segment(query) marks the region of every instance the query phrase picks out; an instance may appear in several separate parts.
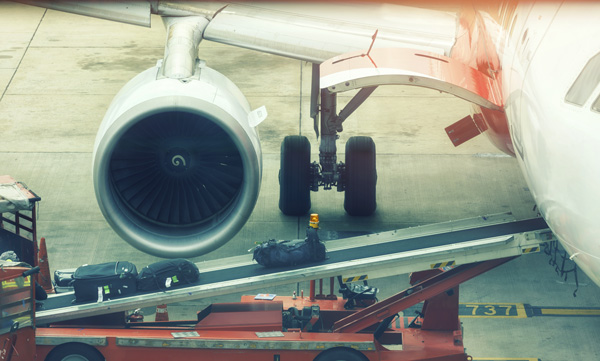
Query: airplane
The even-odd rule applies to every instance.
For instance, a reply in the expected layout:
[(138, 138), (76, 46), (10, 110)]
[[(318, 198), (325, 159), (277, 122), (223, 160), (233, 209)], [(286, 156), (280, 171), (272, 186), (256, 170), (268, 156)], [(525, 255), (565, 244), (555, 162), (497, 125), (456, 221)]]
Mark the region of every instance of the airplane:
[[(310, 144), (305, 136), (288, 136), (282, 141), (279, 208), (286, 215), (304, 215), (310, 208), (310, 192), (321, 188), (345, 191), (344, 207), (349, 215), (368, 216), (376, 210), (375, 142), (369, 137), (352, 137), (346, 144), (346, 162), (338, 162), (336, 140), (345, 120), (381, 84), (403, 84), (436, 89), (472, 102), (472, 114), (445, 128), (455, 147), (482, 133), (500, 150), (516, 158), (541, 214), (575, 263), (600, 286), (600, 223), (595, 219), (600, 212), (600, 163), (594, 159), (600, 151), (600, 28), (600, 2), (487, 3), (479, 9), (462, 3), (458, 12), (382, 3), (231, 3), (144, 1), (131, 2), (19, 1), (26, 4), (148, 27), (152, 13), (161, 16), (167, 30), (164, 58), (132, 79), (116, 95), (101, 123), (94, 147), (93, 180), (98, 203), (107, 221), (125, 241), (144, 252), (163, 257), (193, 257), (212, 251), (230, 240), (247, 221), (257, 200), (261, 182), (262, 166), (260, 143), (255, 127), (268, 115), (263, 107), (253, 111), (237, 86), (198, 58), (198, 45), (202, 39), (305, 61), (312, 63), (311, 113), (320, 142), (319, 162), (310, 163)], [(338, 112), (336, 98), (338, 91), (359, 90), (345, 108)]]

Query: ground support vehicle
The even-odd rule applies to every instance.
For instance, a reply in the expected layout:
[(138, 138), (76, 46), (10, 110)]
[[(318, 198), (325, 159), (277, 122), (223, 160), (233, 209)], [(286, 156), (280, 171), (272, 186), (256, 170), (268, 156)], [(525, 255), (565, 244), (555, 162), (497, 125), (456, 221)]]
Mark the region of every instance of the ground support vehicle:
[[(174, 359), (269, 360), (344, 360), (349, 361), (382, 360), (434, 360), (439, 361), (470, 360), (462, 343), (462, 330), (458, 314), (459, 284), (522, 254), (538, 250), (540, 243), (554, 239), (541, 220), (510, 222), (485, 217), (473, 223), (456, 222), (449, 224), (383, 233), (328, 243), (331, 257), (325, 262), (287, 269), (266, 269), (242, 262), (236, 265), (220, 260), (221, 268), (205, 269), (198, 284), (170, 291), (149, 293), (97, 303), (72, 304), (73, 293), (52, 295), (44, 302), (36, 305), (30, 266), (23, 264), (7, 265), (0, 270), (1, 291), (0, 360), (156, 360)], [(125, 311), (146, 305), (156, 305), (291, 283), (304, 279), (314, 279), (370, 270), (375, 277), (407, 272), (407, 268), (422, 270), (411, 275), (411, 287), (381, 302), (348, 302), (354, 295), (341, 299), (331, 295), (319, 297), (312, 292), (309, 297), (277, 297), (260, 301), (247, 295), (238, 303), (214, 304), (198, 312), (196, 319), (170, 322), (134, 322)], [(36, 242), (4, 227), (7, 218), (2, 217), (1, 240), (11, 233), (11, 246), (21, 249), (34, 248)], [(422, 307), (417, 316), (404, 315), (402, 311), (422, 302)], [(347, 251), (355, 248), (363, 257), (358, 258)], [(372, 253), (384, 247), (384, 254)], [(17, 210), (12, 219), (21, 217)], [(439, 268), (448, 265), (457, 265), (450, 268)]]
[[(277, 297), (270, 301), (257, 301), (247, 297), (238, 303), (214, 304), (199, 312), (197, 320), (169, 322), (127, 322), (124, 313), (119, 313), (99, 320), (73, 320), (47, 327), (34, 327), (32, 289), (30, 279), (21, 275), (29, 269), (21, 267), (7, 268), (2, 274), (2, 299), (18, 299), (16, 304), (3, 301), (3, 305), (14, 305), (20, 312), (11, 314), (10, 309), (3, 318), (5, 360), (125, 360), (140, 359), (147, 360), (215, 358), (222, 360), (243, 358), (250, 360), (400, 360), (469, 360), (462, 343), (462, 332), (458, 314), (458, 284), (509, 260), (505, 258), (461, 266), (434, 276), (420, 274), (413, 277), (426, 279), (391, 298), (359, 310), (347, 310), (343, 307), (347, 300), (312, 300), (305, 298)], [(399, 312), (425, 300), (420, 316), (412, 319), (398, 316)]]

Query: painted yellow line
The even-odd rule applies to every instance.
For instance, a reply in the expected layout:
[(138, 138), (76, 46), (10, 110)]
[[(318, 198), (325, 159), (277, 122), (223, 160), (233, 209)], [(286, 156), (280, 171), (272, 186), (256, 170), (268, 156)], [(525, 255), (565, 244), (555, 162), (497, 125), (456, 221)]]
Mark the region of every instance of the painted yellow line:
[(546, 309), (542, 308), (541, 311), (542, 315), (569, 315), (590, 316), (600, 316), (600, 309)]

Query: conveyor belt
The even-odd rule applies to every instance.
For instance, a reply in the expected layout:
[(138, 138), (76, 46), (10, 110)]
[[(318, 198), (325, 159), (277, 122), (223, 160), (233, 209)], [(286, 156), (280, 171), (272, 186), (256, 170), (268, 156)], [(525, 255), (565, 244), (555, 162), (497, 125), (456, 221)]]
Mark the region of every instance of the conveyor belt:
[[(548, 228), (542, 217), (528, 220), (489, 226), (481, 228), (455, 231), (447, 233), (424, 236), (387, 243), (383, 246), (378, 244), (347, 249), (338, 251), (328, 252), (328, 259), (319, 264), (332, 264), (351, 260), (355, 260), (409, 251), (465, 242), (480, 239), (502, 236)], [(245, 266), (211, 272), (203, 275), (212, 282), (218, 282), (251, 276), (258, 276), (281, 271), (280, 267), (269, 269), (254, 263), (254, 265)], [(302, 269), (307, 265), (301, 265), (294, 267), (288, 267), (284, 270)]]
[[(201, 278), (197, 284), (165, 292), (155, 292), (99, 303), (73, 304), (74, 295), (71, 293), (50, 297), (36, 314), (38, 324), (126, 310), (145, 306), (183, 301), (239, 292), (276, 285), (285, 284), (312, 279), (336, 276), (353, 269), (375, 271), (382, 269), (400, 275), (402, 266), (409, 267), (406, 272), (422, 269), (425, 263), (438, 261), (457, 253), (465, 263), (519, 254), (522, 241), (515, 242), (515, 235), (544, 230), (548, 227), (542, 218), (520, 221), (516, 221), (468, 229), (455, 230), (390, 241), (328, 252), (328, 259), (323, 262), (284, 268), (266, 268), (256, 264), (233, 265), (227, 268), (204, 272), (200, 263)], [(362, 236), (367, 244), (377, 240), (377, 235)], [(474, 249), (474, 258), (467, 258), (470, 249)], [(361, 237), (353, 237), (353, 244), (360, 243)], [(419, 227), (414, 227), (415, 234), (419, 234)], [(529, 243), (531, 236), (523, 238)], [(545, 240), (533, 240), (538, 243)], [(507, 252), (498, 252), (505, 248)]]

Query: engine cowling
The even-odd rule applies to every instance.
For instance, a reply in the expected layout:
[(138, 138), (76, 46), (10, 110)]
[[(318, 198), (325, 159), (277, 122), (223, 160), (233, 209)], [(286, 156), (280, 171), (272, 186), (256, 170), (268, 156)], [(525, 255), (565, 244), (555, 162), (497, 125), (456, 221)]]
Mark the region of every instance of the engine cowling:
[(160, 76), (160, 61), (156, 67), (146, 70), (127, 83), (114, 98), (101, 124), (96, 140), (93, 158), (93, 175), (96, 198), (106, 220), (123, 239), (138, 249), (153, 255), (166, 258), (198, 256), (216, 249), (231, 239), (247, 221), (255, 205), (260, 187), (262, 168), (261, 149), (256, 131), (249, 123), (250, 106), (242, 93), (228, 78), (199, 62), (193, 77), (183, 80), (170, 79)]

